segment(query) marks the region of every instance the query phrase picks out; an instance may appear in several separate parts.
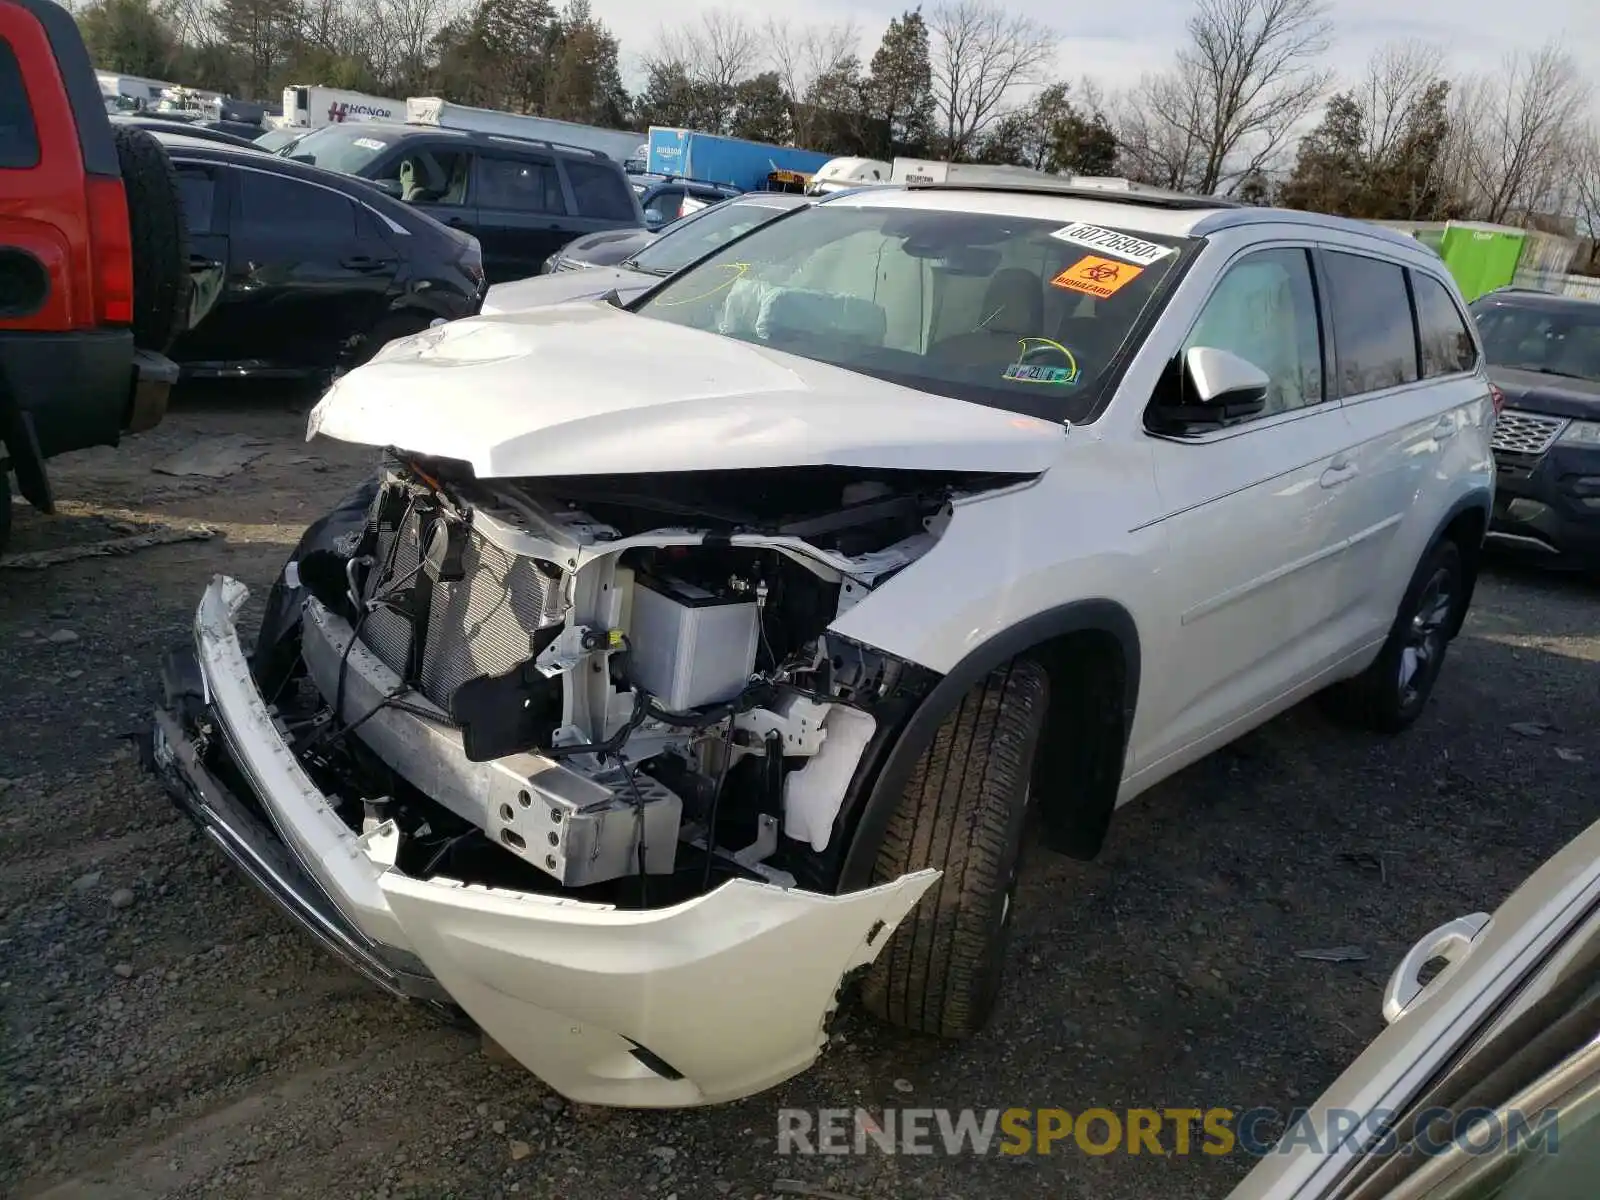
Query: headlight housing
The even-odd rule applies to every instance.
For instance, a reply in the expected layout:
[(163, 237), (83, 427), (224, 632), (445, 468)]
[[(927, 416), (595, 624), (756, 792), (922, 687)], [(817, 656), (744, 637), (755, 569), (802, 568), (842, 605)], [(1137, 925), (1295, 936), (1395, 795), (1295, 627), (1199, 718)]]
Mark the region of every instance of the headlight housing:
[(1600, 448), (1600, 421), (1574, 420), (1569, 423), (1567, 427), (1559, 436), (1558, 442), (1596, 448)]

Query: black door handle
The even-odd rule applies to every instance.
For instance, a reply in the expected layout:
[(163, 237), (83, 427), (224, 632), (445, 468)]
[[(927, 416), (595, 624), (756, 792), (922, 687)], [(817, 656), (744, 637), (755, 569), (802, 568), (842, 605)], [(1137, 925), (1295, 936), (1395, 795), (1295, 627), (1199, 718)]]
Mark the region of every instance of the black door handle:
[(190, 254), (188, 260), (188, 266), (190, 270), (205, 270), (217, 268), (221, 265), (219, 261), (212, 259), (200, 254)]
[(370, 271), (379, 269), (389, 264), (393, 260), (364, 255), (357, 255), (342, 259), (340, 265), (347, 269), (358, 271)]

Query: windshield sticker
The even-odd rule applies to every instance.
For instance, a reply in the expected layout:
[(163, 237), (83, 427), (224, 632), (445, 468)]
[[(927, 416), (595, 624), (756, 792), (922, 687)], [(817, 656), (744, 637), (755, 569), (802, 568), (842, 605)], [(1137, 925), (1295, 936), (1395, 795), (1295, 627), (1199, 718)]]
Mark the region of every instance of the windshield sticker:
[[(1003, 380), (1020, 383), (1071, 386), (1079, 381), (1079, 368), (1073, 353), (1058, 342), (1043, 338), (1024, 338), (1019, 340), (1019, 360), (1008, 365), (1002, 375)], [(1031, 361), (1057, 355), (1065, 360), (1065, 364)]]
[(1097, 256), (1087, 256), (1051, 280), (1052, 286), (1079, 292), (1100, 298), (1108, 298), (1139, 276), (1144, 269)]
[(1135, 263), (1147, 266), (1174, 252), (1172, 248), (1163, 246), (1105, 228), (1074, 221), (1052, 232), (1051, 237), (1103, 253), (1108, 253)]
[(380, 151), (385, 148), (386, 142), (377, 139), (366, 137), (361, 137), (354, 140), (353, 144), (358, 147), (369, 150), (376, 151)]
[(751, 269), (752, 264), (744, 262), (731, 262), (710, 266), (705, 269), (711, 280), (700, 290), (682, 297), (669, 295), (651, 301), (657, 307), (675, 307), (695, 304), (719, 295), (733, 286), (735, 282), (744, 278)]

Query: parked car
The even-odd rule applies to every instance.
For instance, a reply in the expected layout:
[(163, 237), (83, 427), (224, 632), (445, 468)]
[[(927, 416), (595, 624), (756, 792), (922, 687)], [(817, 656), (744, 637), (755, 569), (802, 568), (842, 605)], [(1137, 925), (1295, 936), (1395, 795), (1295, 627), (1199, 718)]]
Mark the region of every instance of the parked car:
[(1473, 306), (1493, 380), (1506, 399), (1493, 438), (1499, 485), (1490, 535), (1497, 543), (1526, 549), (1555, 562), (1592, 570), (1600, 568), (1600, 301), (1503, 288), (1481, 297)]
[(645, 173), (629, 176), (629, 182), (638, 197), (647, 230), (657, 231), (701, 208), (741, 194), (740, 189), (727, 185), (679, 178), (672, 176)]
[(812, 202), (805, 197), (778, 193), (747, 193), (697, 212), (656, 234), (645, 230), (592, 235), (569, 244), (546, 264), (546, 273), (530, 279), (492, 285), (481, 309), (487, 315), (576, 300), (596, 298), (614, 290), (622, 301), (629, 301), (658, 282), (737, 237)]
[(392, 992), (458, 1003), (499, 1045), (567, 1097), (603, 1105), (668, 1106), (724, 1101), (767, 1088), (812, 1063), (847, 974), (872, 1012), (906, 1028), (957, 1038), (980, 1029), (1001, 993), (1011, 899), (1026, 831), (1081, 858), (1097, 853), (1116, 807), (1301, 700), (1321, 692), (1341, 720), (1392, 735), (1420, 718), (1468, 609), (1493, 496), (1492, 395), (1466, 306), (1438, 258), (1411, 239), (1365, 223), (1198, 198), (1079, 190), (1047, 178), (847, 192), (765, 224), (651, 288), (630, 305), (566, 305), (456, 322), (394, 344), (336, 382), (311, 414), (308, 433), (388, 450), (380, 473), (307, 532), (269, 598), (251, 659), (235, 624), (246, 589), (219, 577), (203, 593), (191, 640), (170, 658), (153, 759), (181, 804), (287, 908)]
[(165, 354), (179, 329), (186, 302), (186, 246), (173, 171), (158, 141), (140, 130), (113, 126), (74, 18), (52, 0), (0, 0), (0, 549), (8, 539), (11, 522), (11, 474), (23, 499), (48, 514), (54, 507), (45, 461), (68, 451), (117, 443), (122, 433), (150, 428), (161, 420), (177, 369)]
[(535, 274), (548, 256), (576, 237), (598, 231), (643, 227), (644, 215), (620, 165), (599, 151), (449, 128), (364, 122), (328, 125), (305, 136), (281, 155), (362, 178), (447, 224), (474, 234), (480, 241), (490, 282), (524, 278)]
[(141, 129), (158, 134), (180, 133), (185, 136), (229, 146), (266, 152), (250, 140), (212, 127), (213, 123), (197, 122), (175, 122), (159, 117), (139, 115), (119, 115), (112, 118), (113, 124)]
[[(1289, 1145), (1269, 1152), (1229, 1200), (1379, 1200), (1569, 1200), (1594, 1194), (1594, 1170), (1600, 1159), (1600, 1008), (1595, 991), (1600, 955), (1600, 827), (1597, 823), (1551, 858), (1493, 912), (1460, 916), (1421, 938), (1394, 969), (1381, 1001), (1387, 1028), (1298, 1120)], [(1426, 967), (1443, 963), (1426, 981)]]
[(188, 377), (295, 377), (316, 379), (363, 361), (387, 341), (427, 328), (436, 319), (452, 320), (477, 313), (486, 287), (479, 246), (469, 234), (448, 228), (362, 181), (269, 155), (176, 134), (160, 135), (176, 168), (189, 234), (193, 300), (186, 328), (170, 352)]

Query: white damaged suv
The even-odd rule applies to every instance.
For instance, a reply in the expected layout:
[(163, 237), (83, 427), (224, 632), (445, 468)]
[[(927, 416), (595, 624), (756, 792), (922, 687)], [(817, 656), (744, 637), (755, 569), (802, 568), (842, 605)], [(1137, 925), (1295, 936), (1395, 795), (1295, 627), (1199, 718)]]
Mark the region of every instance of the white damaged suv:
[(614, 299), (455, 322), (397, 342), (334, 384), (312, 414), (309, 432), (382, 450), (379, 475), (308, 532), (276, 585), (249, 655), (236, 625), (244, 587), (219, 576), (200, 601), (192, 646), (169, 657), (152, 758), (176, 797), (235, 861), (330, 947), (392, 992), (459, 1007), (516, 1058), (571, 1099), (664, 1107), (730, 1100), (778, 1083), (815, 1059), (844, 980), (859, 977), (865, 1006), (900, 1026), (952, 1037), (979, 1029), (999, 993), (1015, 867), (1027, 836), (1074, 856), (1094, 855), (1119, 804), (1314, 692), (1349, 719), (1392, 733), (1418, 717), (1468, 607), (1492, 500), (1494, 396), (1460, 298), (1436, 255), (1367, 224), (1179, 196), (1011, 184), (874, 188), (799, 208), (720, 248), (623, 307)]

